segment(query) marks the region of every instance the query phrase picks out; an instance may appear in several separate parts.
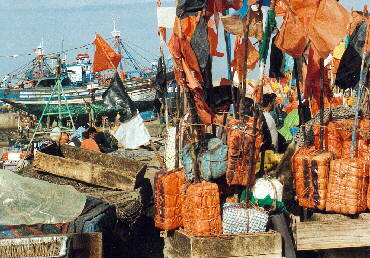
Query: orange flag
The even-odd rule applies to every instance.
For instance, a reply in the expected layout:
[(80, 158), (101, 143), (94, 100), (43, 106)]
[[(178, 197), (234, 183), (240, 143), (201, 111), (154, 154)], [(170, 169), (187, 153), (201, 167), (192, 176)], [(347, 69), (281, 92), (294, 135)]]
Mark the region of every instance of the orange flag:
[(285, 16), (284, 21), (276, 38), (274, 44), (280, 49), (286, 53), (294, 57), (298, 57), (302, 56), (308, 42), (303, 26), (301, 22), (298, 17), (288, 11)]
[[(234, 56), (234, 60), (232, 60), (231, 65), (234, 69), (234, 70), (238, 72), (239, 78), (240, 82), (241, 81), (243, 72), (243, 65), (244, 67), (243, 60), (245, 48), (245, 39), (243, 39), (239, 36), (237, 36), (235, 40)], [(246, 68), (249, 69), (254, 69), (259, 59), (259, 54), (257, 50), (254, 47), (250, 40), (248, 38), (248, 43), (247, 64)]]
[(95, 48), (96, 48), (94, 56), (93, 69), (93, 73), (98, 72), (109, 69), (116, 69), (122, 57), (123, 56), (115, 53), (115, 52), (104, 39), (98, 34), (96, 34), (96, 37), (93, 43), (95, 44)]
[(342, 5), (335, 0), (322, 0), (316, 13), (315, 17), (312, 21), (308, 29), (308, 35), (311, 41), (315, 46), (321, 58), (326, 58), (330, 53), (341, 41), (347, 34), (348, 28), (351, 21), (352, 20), (351, 15)]

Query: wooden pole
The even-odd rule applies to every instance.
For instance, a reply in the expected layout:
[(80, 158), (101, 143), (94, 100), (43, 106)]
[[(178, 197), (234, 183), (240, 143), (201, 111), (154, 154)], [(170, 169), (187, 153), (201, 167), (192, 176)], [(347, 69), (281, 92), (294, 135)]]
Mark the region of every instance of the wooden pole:
[(324, 126), (323, 128), (324, 122), (324, 61), (321, 57), (320, 60), (320, 104), (319, 102), (320, 108), (320, 147), (320, 151), (323, 151), (324, 147)]
[(247, 68), (248, 52), (249, 34), (250, 14), (250, 9), (247, 14), (246, 27), (246, 31), (245, 29), (244, 36), (245, 44), (243, 54), (243, 67), (242, 74), (241, 79), (242, 77), (241, 89), (239, 92), (239, 117), (244, 120), (245, 118), (245, 98), (247, 85), (246, 83), (247, 71), (246, 73)]
[[(249, 169), (247, 177), (248, 177), (247, 181), (246, 190), (246, 201), (250, 200), (249, 199), (249, 193), (251, 188), (251, 184), (252, 176), (254, 172), (253, 168), (254, 164), (254, 159), (256, 148), (255, 143), (256, 145), (257, 129), (257, 123), (261, 115), (261, 104), (259, 101), (261, 101), (263, 92), (263, 88), (261, 92), (260, 87), (263, 87), (263, 76), (264, 71), (265, 67), (265, 62), (264, 60), (260, 60), (260, 70), (259, 81), (257, 91), (259, 96), (256, 96), (258, 101), (256, 101), (255, 104), (253, 114), (253, 123), (252, 136), (251, 149), (249, 159)], [(271, 0), (270, 9), (270, 10), (274, 11), (275, 9), (275, 0)], [(269, 33), (267, 39), (267, 43), (268, 45), (271, 37), (271, 33), (267, 31), (265, 31), (265, 33)], [(266, 30), (269, 30), (268, 26)]]
[[(193, 141), (193, 143), (191, 143), (191, 148), (192, 164), (194, 175), (194, 182), (199, 184), (200, 180), (200, 174), (198, 162), (198, 154), (196, 149), (194, 145), (195, 145), (196, 140), (200, 141), (202, 133), (199, 129), (200, 128), (194, 125), (199, 123), (198, 122), (198, 116), (195, 109), (195, 103), (191, 92), (189, 88), (187, 87), (185, 88), (184, 88), (186, 100), (189, 107), (189, 113), (191, 122), (190, 131), (191, 137)], [(178, 17), (178, 25), (179, 37), (181, 38), (183, 37), (181, 24), (180, 17)], [(182, 78), (184, 82), (185, 85), (186, 83), (186, 77), (183, 71), (182, 73)]]
[[(304, 117), (302, 104), (301, 97), (300, 82), (299, 73), (298, 68), (296, 64), (294, 64), (294, 69), (296, 76), (296, 81), (297, 93), (297, 97), (299, 105), (298, 107), (299, 117), (299, 125), (302, 126), (304, 122)], [(301, 127), (303, 131), (304, 145), (307, 146), (307, 139), (306, 130), (304, 126), (302, 127)], [(291, 79), (293, 79), (292, 77)]]

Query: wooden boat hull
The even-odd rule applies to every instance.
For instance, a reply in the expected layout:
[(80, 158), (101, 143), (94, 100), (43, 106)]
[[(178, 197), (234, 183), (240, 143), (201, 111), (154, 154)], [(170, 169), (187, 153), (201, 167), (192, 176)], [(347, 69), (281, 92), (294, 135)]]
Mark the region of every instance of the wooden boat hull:
[(135, 186), (143, 181), (143, 174), (146, 169), (146, 165), (138, 161), (96, 152), (82, 149), (65, 144), (61, 145), (59, 149), (55, 144), (48, 146), (40, 151), (36, 152), (33, 166), (37, 169), (51, 174), (76, 180), (113, 189), (127, 190), (129, 191), (134, 190)]

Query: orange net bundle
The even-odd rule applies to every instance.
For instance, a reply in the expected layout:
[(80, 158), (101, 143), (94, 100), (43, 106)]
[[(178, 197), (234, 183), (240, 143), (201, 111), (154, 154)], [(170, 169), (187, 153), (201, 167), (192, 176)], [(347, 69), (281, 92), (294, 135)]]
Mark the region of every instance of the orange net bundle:
[(166, 172), (160, 172), (155, 175), (154, 183), (155, 191), (155, 227), (165, 230), (172, 230), (182, 226), (182, 217), (181, 213), (183, 201), (182, 189), (186, 182), (185, 177), (185, 172), (181, 169), (177, 170), (165, 173)]
[(219, 189), (217, 184), (204, 181), (200, 183), (189, 185), (185, 192), (183, 207), (182, 212), (184, 231), (195, 236), (209, 236), (222, 234), (221, 210), (220, 205), (220, 196)]
[(339, 159), (331, 161), (330, 168), (329, 177), (328, 192), (326, 206), (326, 211), (348, 214), (357, 214), (366, 210), (367, 206), (367, 196), (369, 181), (369, 162), (356, 158), (347, 158), (343, 159)]
[(334, 159), (334, 154), (330, 152), (324, 152), (316, 150), (314, 147), (302, 147), (296, 152), (292, 158), (292, 168), (294, 176), (296, 192), (298, 200), (300, 206), (307, 208), (314, 208), (324, 210), (325, 208), (327, 196), (327, 190), (330, 161)]
[(366, 160), (370, 162), (370, 117), (367, 117), (360, 121), (359, 125), (358, 142), (358, 153), (359, 158)]
[[(245, 123), (235, 119), (230, 120), (227, 126), (227, 134), (228, 156), (228, 164), (226, 174), (227, 183), (230, 185), (241, 185), (246, 186), (248, 182), (248, 174), (250, 167), (250, 152), (252, 148), (253, 120), (253, 118), (249, 118)], [(263, 138), (260, 130), (258, 129), (256, 131), (256, 138), (254, 158), (253, 167), (253, 171), (255, 171), (256, 164), (258, 159), (261, 146), (263, 142)], [(260, 123), (257, 123), (257, 128), (260, 128), (261, 128)], [(252, 175), (252, 184), (254, 180), (254, 172)]]
[[(353, 125), (353, 120), (339, 120), (333, 121), (328, 123), (324, 130), (324, 142), (323, 146), (324, 150), (329, 151), (334, 153), (336, 158), (341, 158), (349, 155), (351, 140), (352, 133), (351, 133)], [(314, 144), (316, 149), (320, 149), (320, 127), (315, 127), (314, 132)]]

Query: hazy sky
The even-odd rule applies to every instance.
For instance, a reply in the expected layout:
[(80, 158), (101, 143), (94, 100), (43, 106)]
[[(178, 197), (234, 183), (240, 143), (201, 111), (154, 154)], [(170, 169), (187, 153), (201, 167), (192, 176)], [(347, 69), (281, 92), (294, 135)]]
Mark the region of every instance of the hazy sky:
[[(64, 41), (64, 49), (68, 49), (93, 42), (95, 32), (99, 33), (104, 37), (109, 37), (112, 30), (112, 17), (119, 17), (118, 28), (122, 34), (122, 38), (130, 42), (130, 46), (138, 46), (146, 51), (136, 49), (153, 61), (158, 55), (159, 41), (157, 36), (156, 7), (156, 0), (28, 0), (0, 0), (0, 77), (18, 68), (32, 59), (33, 55), (14, 58), (1, 57), (5, 56), (31, 53), (33, 49), (43, 40), (46, 53), (60, 51)], [(215, 77), (226, 76), (226, 58), (214, 58)], [(341, 3), (348, 9), (360, 10), (370, 0), (342, 0)], [(93, 53), (93, 48), (91, 48), (68, 52), (68, 59), (72, 62), (76, 54), (83, 52)], [(221, 51), (224, 46), (222, 38), (220, 47)], [(174, 3), (174, 1), (167, 0), (162, 2)]]

